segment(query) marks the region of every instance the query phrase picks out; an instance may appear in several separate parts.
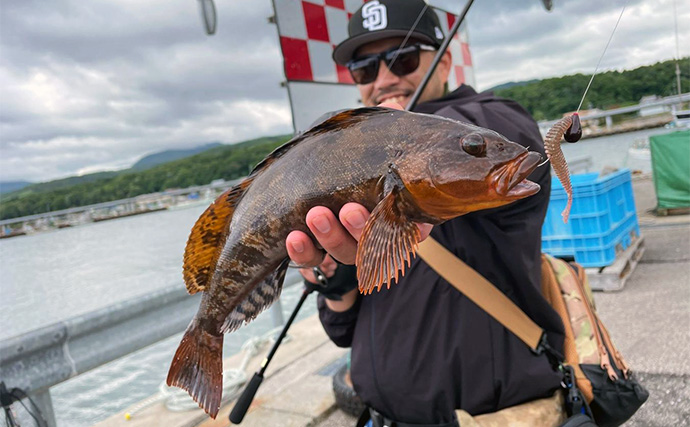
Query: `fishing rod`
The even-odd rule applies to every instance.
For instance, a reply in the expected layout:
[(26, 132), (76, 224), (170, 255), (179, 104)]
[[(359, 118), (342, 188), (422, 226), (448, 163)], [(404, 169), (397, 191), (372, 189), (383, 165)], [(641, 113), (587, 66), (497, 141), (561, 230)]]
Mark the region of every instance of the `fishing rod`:
[[(423, 78), (420, 84), (415, 91), (405, 110), (410, 111), (416, 106), (420, 97), (448, 47), (454, 36), (463, 22), (468, 12), (474, 1), (475, 0), (468, 0), (468, 1), (452, 27), (439, 48), (433, 61)], [(411, 33), (414, 29), (413, 27), (410, 31)]]
[(316, 280), (320, 283), (316, 284), (305, 285), (301, 296), (290, 317), (284, 326), (281, 332), (266, 358), (262, 361), (260, 370), (256, 372), (235, 404), (228, 418), (232, 424), (240, 424), (253, 400), (258, 389), (264, 378), (264, 374), (269, 364), (286, 335), (289, 328), (293, 322), (308, 296), (319, 286), (325, 286), (327, 282), (326, 276), (318, 267), (314, 267), (313, 270)]

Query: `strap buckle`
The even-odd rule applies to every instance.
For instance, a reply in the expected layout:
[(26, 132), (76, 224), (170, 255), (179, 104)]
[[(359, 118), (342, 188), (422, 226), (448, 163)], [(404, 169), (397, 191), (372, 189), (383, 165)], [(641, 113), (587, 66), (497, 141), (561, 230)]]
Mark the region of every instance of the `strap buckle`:
[(575, 382), (575, 376), (573, 367), (568, 365), (562, 365), (563, 377), (563, 381), (560, 385), (564, 386), (566, 392), (565, 401), (565, 406), (568, 416), (572, 416), (575, 414), (583, 414), (588, 415), (584, 400)]
[(562, 370), (564, 357), (563, 355), (552, 347), (550, 345), (547, 339), (546, 332), (543, 332), (540, 338), (539, 343), (536, 348), (531, 350), (534, 354), (539, 355), (545, 354), (547, 358), (553, 367), (558, 370)]

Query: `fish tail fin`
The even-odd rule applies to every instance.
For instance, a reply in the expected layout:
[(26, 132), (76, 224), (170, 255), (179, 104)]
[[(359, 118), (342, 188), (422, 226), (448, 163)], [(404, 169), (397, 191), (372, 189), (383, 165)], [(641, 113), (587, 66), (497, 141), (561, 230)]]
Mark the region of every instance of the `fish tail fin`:
[(175, 386), (186, 390), (190, 395), (208, 415), (215, 419), (219, 411), (222, 394), (222, 355), (223, 335), (214, 335), (202, 329), (195, 320), (188, 327), (174, 356), (166, 381), (168, 386)]

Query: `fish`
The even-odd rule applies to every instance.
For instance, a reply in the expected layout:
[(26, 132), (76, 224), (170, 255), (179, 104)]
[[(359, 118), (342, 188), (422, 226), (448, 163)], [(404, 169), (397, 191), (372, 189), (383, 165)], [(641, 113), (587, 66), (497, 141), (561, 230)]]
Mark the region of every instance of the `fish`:
[(568, 222), (573, 199), (573, 193), (569, 169), (563, 153), (561, 149), (561, 139), (565, 137), (566, 141), (571, 142), (575, 142), (579, 140), (582, 134), (579, 118), (578, 114), (571, 114), (564, 117), (555, 123), (548, 131), (544, 139), (544, 144), (545, 152), (555, 172), (567, 195), (567, 201), (566, 206), (561, 214), (564, 224)]
[(220, 195), (199, 218), (192, 229), (185, 249), (183, 274), (188, 293), (203, 292), (199, 309), (186, 330), (172, 361), (167, 378), (167, 385), (183, 388), (214, 419), (218, 413), (222, 396), (222, 344), (224, 335), (251, 321), (279, 297), (289, 261), (285, 241), (291, 230), (301, 230), (314, 238), (305, 223), (306, 214), (313, 206), (325, 206), (337, 214), (345, 203), (357, 201), (371, 212), (359, 241), (356, 258), (360, 291), (365, 294), (397, 280), (414, 257), (421, 235), (416, 223), (438, 224), (469, 212), (501, 206), (538, 193), (539, 185), (526, 179), (539, 163), (542, 156), (508, 140), (494, 131), (446, 118), (379, 107), (368, 107), (340, 112), (274, 150), (239, 184)]

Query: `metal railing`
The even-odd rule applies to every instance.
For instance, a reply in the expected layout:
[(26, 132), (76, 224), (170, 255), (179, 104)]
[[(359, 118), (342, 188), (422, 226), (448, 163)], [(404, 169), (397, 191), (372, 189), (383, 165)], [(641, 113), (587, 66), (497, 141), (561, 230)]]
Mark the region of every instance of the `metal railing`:
[(586, 156), (582, 157), (576, 158), (568, 162), (568, 168), (571, 174), (582, 172), (588, 172), (593, 165), (593, 161), (591, 156)]
[[(50, 427), (56, 427), (50, 392), (50, 387), (183, 331), (186, 327), (198, 308), (200, 295), (189, 296), (181, 285), (131, 299), (99, 310), (65, 320), (0, 342), (0, 378), (9, 389), (18, 388), (27, 393), (38, 407)], [(274, 327), (284, 324), (281, 305), (279, 299), (271, 308)], [(290, 269), (286, 275), (285, 288), (301, 283), (301, 277), (296, 270)]]
[(192, 186), (181, 189), (171, 189), (160, 192), (143, 194), (138, 196), (76, 207), (8, 219), (0, 220), (0, 226), (10, 225), (47, 218), (54, 218), (66, 215), (79, 213), (102, 209), (112, 208), (117, 206), (136, 203), (142, 200), (142, 198), (151, 198), (167, 196), (176, 196), (200, 192), (209, 189), (219, 189), (223, 190), (231, 187), (239, 183), (242, 178), (236, 180), (216, 182), (206, 185)]
[[(634, 112), (647, 108), (659, 106), (673, 105), (690, 101), (690, 92), (677, 95), (668, 96), (658, 100), (645, 103), (640, 103), (635, 105), (596, 112), (580, 116), (581, 121), (610, 117), (616, 115)], [(548, 129), (559, 120), (540, 121), (539, 124), (540, 128)]]

